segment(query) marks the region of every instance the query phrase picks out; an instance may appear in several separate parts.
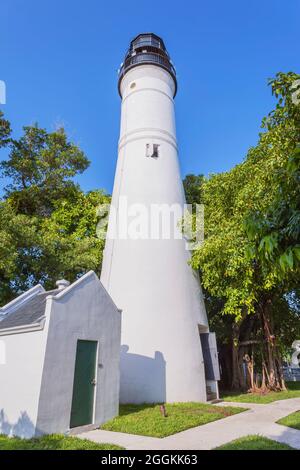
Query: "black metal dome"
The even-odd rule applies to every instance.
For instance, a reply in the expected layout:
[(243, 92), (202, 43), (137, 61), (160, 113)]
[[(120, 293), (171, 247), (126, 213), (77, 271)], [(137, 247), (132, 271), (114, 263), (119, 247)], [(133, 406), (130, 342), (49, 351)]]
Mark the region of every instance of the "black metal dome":
[(131, 41), (130, 46), (126, 54), (124, 62), (120, 66), (119, 72), (118, 89), (121, 97), (120, 88), (120, 83), (127, 71), (137, 66), (147, 64), (156, 65), (168, 71), (171, 75), (174, 81), (175, 85), (174, 97), (175, 97), (177, 90), (176, 72), (162, 39), (153, 33), (142, 33), (137, 36)]

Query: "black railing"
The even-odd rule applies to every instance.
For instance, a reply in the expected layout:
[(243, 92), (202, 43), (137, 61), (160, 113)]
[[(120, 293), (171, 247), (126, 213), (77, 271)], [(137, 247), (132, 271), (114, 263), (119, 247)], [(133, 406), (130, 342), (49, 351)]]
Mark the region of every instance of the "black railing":
[(147, 52), (148, 53), (143, 53), (128, 57), (122, 65), (119, 72), (119, 80), (121, 79), (128, 70), (128, 69), (140, 64), (144, 63), (153, 64), (153, 63), (161, 66), (170, 72), (175, 79), (176, 72), (174, 67), (167, 58), (155, 53), (151, 53)]
[(140, 39), (136, 39), (136, 40), (132, 42), (132, 48), (135, 49), (145, 46), (151, 46), (155, 47), (160, 48), (163, 50), (164, 50), (164, 48), (160, 41), (159, 41), (156, 39), (150, 37), (149, 39), (148, 39), (144, 37)]
[(160, 66), (169, 72), (173, 78), (175, 83), (175, 89), (174, 96), (176, 95), (177, 87), (176, 72), (174, 67), (171, 62), (169, 55), (161, 38), (152, 33), (144, 33), (139, 35), (131, 41), (129, 49), (125, 57), (125, 59), (119, 70), (119, 81), (118, 86), (120, 95), (120, 84), (127, 71), (137, 66), (144, 64), (152, 64)]

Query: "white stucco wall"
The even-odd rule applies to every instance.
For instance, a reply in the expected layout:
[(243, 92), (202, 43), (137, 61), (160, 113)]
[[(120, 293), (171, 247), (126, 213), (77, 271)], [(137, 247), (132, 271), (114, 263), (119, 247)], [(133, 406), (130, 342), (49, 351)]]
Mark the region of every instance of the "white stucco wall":
[(66, 432), (69, 430), (71, 410), (77, 339), (98, 341), (97, 382), (95, 393), (95, 409), (94, 424), (100, 424), (115, 416), (118, 412), (119, 400), (119, 359), (121, 324), (121, 314), (111, 300), (95, 274), (91, 272), (84, 276), (77, 285), (66, 289), (61, 298), (53, 298), (52, 305), (42, 382), (38, 411), (37, 428), (37, 434), (46, 433)]
[[(199, 280), (188, 264), (190, 253), (186, 250), (184, 240), (123, 239), (119, 238), (113, 240), (107, 239), (105, 249), (101, 279), (115, 302), (122, 309), (121, 402), (206, 401), (206, 390), (204, 368), (198, 325), (208, 326)], [(120, 197), (126, 196), (128, 204), (140, 203), (149, 209), (152, 204), (184, 205), (185, 199), (179, 167), (173, 100), (174, 84), (171, 75), (160, 67), (149, 65), (142, 65), (134, 68), (126, 73), (121, 83), (122, 105), (119, 150), (112, 201), (112, 205), (119, 210)], [(147, 143), (160, 145), (158, 159), (145, 157)]]
[(47, 335), (48, 322), (47, 319), (43, 330), (4, 336), (0, 336), (0, 341), (4, 347), (5, 353), (5, 363), (0, 365), (0, 433), (11, 435), (16, 435), (22, 437), (30, 437), (34, 435), (36, 425), (38, 409), (38, 404)]

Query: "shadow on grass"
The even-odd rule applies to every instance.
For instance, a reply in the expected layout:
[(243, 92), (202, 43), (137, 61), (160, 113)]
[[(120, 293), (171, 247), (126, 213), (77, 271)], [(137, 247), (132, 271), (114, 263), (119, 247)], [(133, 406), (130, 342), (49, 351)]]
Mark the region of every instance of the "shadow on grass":
[(225, 407), (215, 406), (203, 403), (188, 402), (186, 403), (174, 403), (165, 405), (166, 416), (162, 411), (159, 404), (142, 404), (138, 405), (134, 404), (120, 405), (120, 415), (101, 426), (101, 429), (117, 432), (156, 437), (162, 438), (185, 430), (194, 427), (206, 424), (216, 420), (225, 418), (234, 414), (243, 412), (247, 408), (229, 406)]
[(119, 410), (119, 416), (124, 416), (136, 413), (138, 413), (141, 411), (148, 409), (153, 409), (159, 405), (161, 405), (161, 404), (154, 403), (152, 404), (146, 403), (142, 404), (121, 404)]
[[(210, 414), (210, 413), (215, 414), (217, 411), (225, 417), (232, 415), (232, 412), (229, 407), (224, 407), (218, 406), (218, 408), (215, 406), (210, 406), (206, 404), (202, 404), (198, 404), (194, 407), (189, 406), (185, 407), (181, 403), (179, 404), (181, 412), (187, 414), (195, 416), (196, 415), (202, 415), (204, 411)], [(158, 415), (162, 415), (159, 408), (164, 403), (158, 403), (150, 404), (146, 403), (144, 404), (124, 404), (120, 405), (119, 412), (119, 417), (130, 415), (146, 410), (156, 410)], [(168, 409), (168, 404), (166, 404), (166, 409)], [(201, 405), (205, 405), (205, 408), (201, 407)]]
[(52, 435), (46, 436), (39, 438), (23, 439), (18, 437), (8, 437), (4, 435), (0, 435), (0, 449), (15, 450), (62, 450), (65, 446), (63, 442), (66, 438), (61, 435)]
[(69, 437), (62, 435), (57, 434), (53, 435), (47, 435), (38, 438), (24, 439), (16, 437), (8, 437), (5, 435), (0, 435), (0, 450), (117, 450), (122, 449), (121, 447), (111, 444), (104, 443), (98, 444), (86, 439), (81, 439), (74, 437)]

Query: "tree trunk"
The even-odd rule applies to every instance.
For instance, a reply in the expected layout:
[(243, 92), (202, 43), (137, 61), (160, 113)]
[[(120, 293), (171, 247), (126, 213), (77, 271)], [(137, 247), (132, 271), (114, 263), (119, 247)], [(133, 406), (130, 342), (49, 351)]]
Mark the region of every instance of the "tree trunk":
[(220, 345), (219, 354), (219, 359), (221, 374), (221, 379), (219, 385), (222, 390), (230, 390), (232, 378), (232, 349), (230, 345), (226, 344), (222, 344)]
[(236, 323), (233, 323), (232, 328), (232, 379), (231, 388), (234, 390), (244, 390), (246, 385), (245, 381), (245, 377), (243, 369), (243, 362), (242, 357), (240, 353), (239, 342), (240, 324)]
[(266, 299), (260, 306), (260, 314), (263, 333), (264, 339), (263, 344), (263, 348), (265, 353), (265, 357), (266, 385), (270, 390), (285, 390), (285, 385), (283, 376), (282, 369), (281, 359), (276, 346), (276, 338), (273, 331), (271, 319), (271, 299)]

